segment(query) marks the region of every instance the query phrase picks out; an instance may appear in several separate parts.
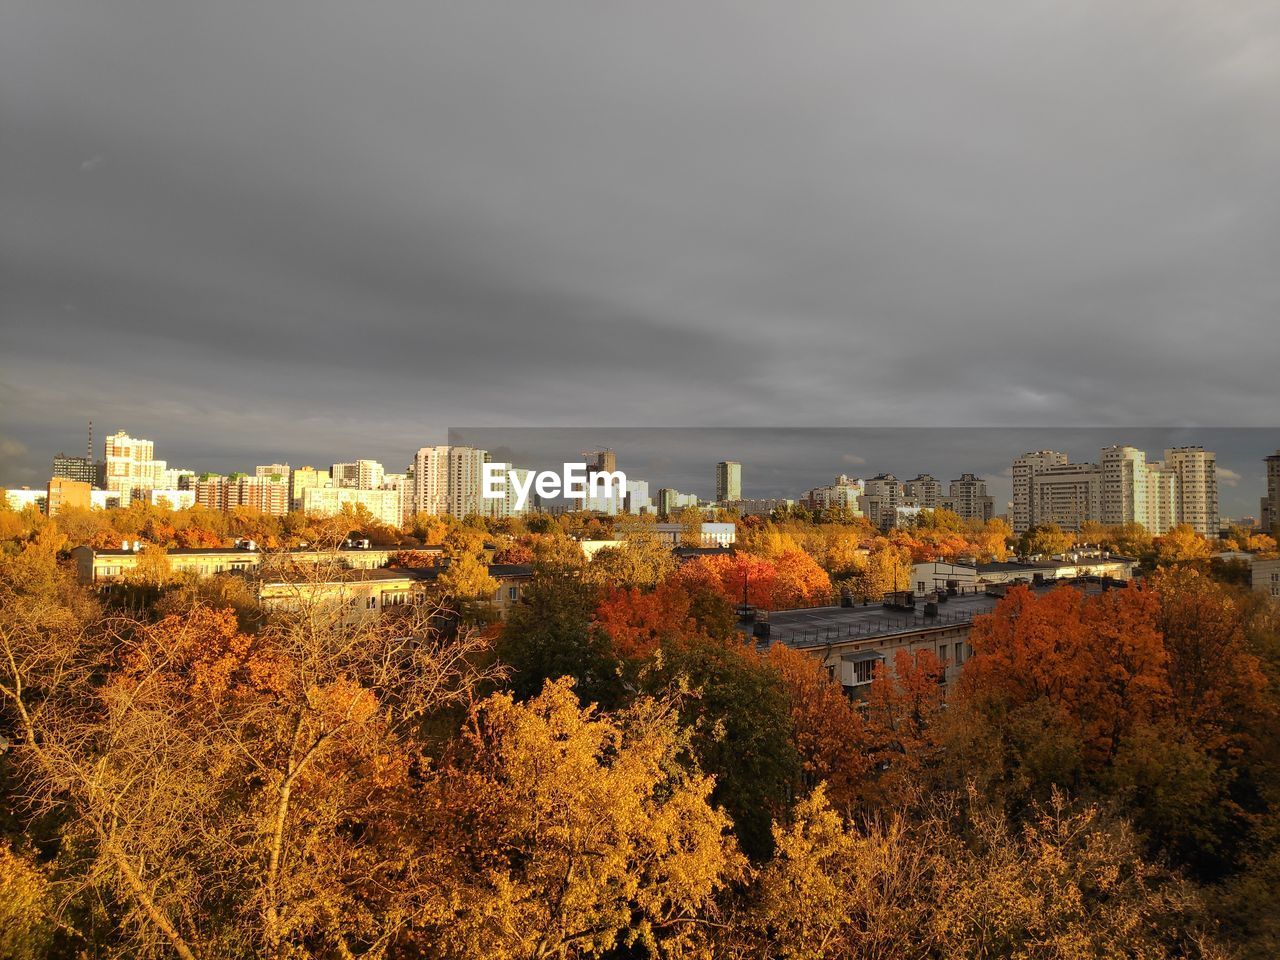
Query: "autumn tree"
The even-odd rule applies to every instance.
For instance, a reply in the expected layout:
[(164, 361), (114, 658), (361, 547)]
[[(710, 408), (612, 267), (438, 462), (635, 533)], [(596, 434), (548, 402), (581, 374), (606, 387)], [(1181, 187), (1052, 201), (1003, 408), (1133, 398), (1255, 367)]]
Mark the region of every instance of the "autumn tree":
[(13, 851), (7, 842), (0, 840), (0, 955), (11, 960), (41, 960), (49, 955), (55, 927), (53, 920), (54, 908), (52, 886), (45, 872), (28, 856)]
[(675, 571), (677, 564), (670, 547), (651, 532), (640, 530), (628, 534), (620, 547), (606, 547), (597, 551), (591, 560), (588, 571), (591, 578), (602, 586), (653, 588), (666, 579)]
[(849, 583), (854, 595), (860, 599), (879, 602), (887, 592), (910, 589), (911, 561), (909, 553), (900, 547), (883, 542), (871, 550), (864, 563)]
[(1192, 958), (1219, 960), (1228, 956), (1207, 932), (1203, 905), (1188, 886), (1147, 861), (1131, 831), (1106, 819), (1097, 807), (1072, 808), (1060, 795), (1034, 810), (1021, 827), (972, 794), (933, 796), (927, 815), (915, 822), (893, 813), (858, 826), (844, 823), (819, 789), (798, 804), (791, 819), (774, 825), (776, 855), (759, 873), (745, 901), (752, 906), (738, 915), (725, 937), (737, 955), (754, 958), (895, 958), (908, 955), (925, 958), (1051, 958), (1055, 960), (1122, 955), (1157, 960)]
[(580, 705), (569, 680), (548, 683), (540, 695), (522, 705), (503, 693), (477, 706), (463, 742), (429, 790), (423, 825), (433, 852), (424, 907), (424, 943), (434, 956), (468, 958), (598, 957), (626, 947), (644, 950), (647, 955), (676, 956), (704, 941), (715, 894), (741, 874), (743, 864), (733, 842), (728, 818), (709, 803), (712, 780), (679, 762), (685, 745), (671, 705), (643, 698), (613, 716)]
[(499, 587), (499, 583), (489, 572), (488, 565), (474, 554), (466, 552), (452, 560), (440, 573), (436, 581), (448, 605), (470, 620), (482, 619)]
[(992, 762), (1023, 789), (1035, 789), (1043, 797), (1051, 784), (1077, 789), (1083, 776), (1113, 760), (1124, 737), (1136, 727), (1157, 717), (1169, 701), (1168, 660), (1156, 622), (1158, 599), (1152, 591), (1137, 587), (1090, 596), (1070, 586), (1037, 595), (1025, 587), (1017, 587), (989, 614), (976, 618), (970, 637), (973, 655), (964, 667), (957, 703), (962, 714), (999, 743), (986, 742), (1002, 758)]
[(1055, 522), (1034, 526), (1024, 533), (1018, 542), (1017, 548), (1019, 556), (1053, 556), (1069, 551), (1075, 541), (1072, 535), (1063, 531)]
[(793, 742), (802, 765), (801, 785), (807, 791), (824, 782), (831, 801), (840, 809), (850, 810), (859, 796), (871, 762), (863, 720), (837, 680), (828, 676), (824, 668), (813, 656), (782, 644), (775, 644), (768, 650), (767, 661), (776, 671), (788, 696)]
[(597, 628), (607, 635), (617, 656), (625, 660), (638, 660), (649, 657), (664, 641), (669, 642), (699, 631), (692, 608), (690, 594), (678, 584), (668, 582), (651, 591), (630, 587), (617, 587), (605, 590), (595, 613)]
[(1205, 560), (1211, 555), (1207, 541), (1188, 524), (1180, 524), (1156, 540), (1156, 556), (1159, 563), (1164, 564), (1182, 563), (1190, 561)]
[(422, 721), (454, 706), (468, 704), (476, 687), (491, 678), (480, 641), (471, 633), (436, 634), (428, 610), (415, 620), (348, 622), (345, 605), (317, 599), (276, 615), (258, 634), (243, 634), (233, 613), (197, 607), (150, 625), (119, 620), (97, 625), (48, 601), (48, 569), (36, 555), (6, 571), (4, 616), (0, 621), (0, 695), (21, 736), (14, 757), (33, 804), (62, 818), (62, 842), (79, 857), (86, 885), (142, 955), (213, 956), (294, 956), (304, 949), (322, 954), (379, 956), (394, 942), (410, 919), (410, 891), (398, 885), (408, 836), (398, 828), (412, 784), (407, 774), (418, 752), (413, 739)]
[(739, 842), (748, 856), (759, 857), (769, 852), (769, 819), (782, 813), (791, 801), (800, 773), (800, 760), (792, 741), (790, 704), (784, 684), (777, 671), (751, 647), (738, 640), (719, 641), (695, 634), (664, 646), (647, 679), (650, 690), (660, 693), (683, 690), (690, 692), (679, 700), (681, 721), (691, 729), (693, 750), (702, 769), (715, 776), (714, 802), (723, 806), (733, 819)]
[(605, 633), (592, 625), (600, 591), (587, 576), (587, 563), (578, 544), (565, 538), (552, 537), (539, 540), (536, 545), (532, 579), (522, 592), (522, 602), (513, 609), (504, 625), (498, 645), (499, 657), (512, 668), (511, 684), (518, 697), (535, 696), (547, 680), (574, 677), (578, 694), (591, 702), (613, 705), (620, 695), (617, 658)]
[(1009, 544), (1013, 537), (1012, 527), (1005, 521), (997, 517), (985, 522), (982, 527), (970, 535), (972, 551), (977, 559), (984, 562), (1005, 561), (1009, 554)]

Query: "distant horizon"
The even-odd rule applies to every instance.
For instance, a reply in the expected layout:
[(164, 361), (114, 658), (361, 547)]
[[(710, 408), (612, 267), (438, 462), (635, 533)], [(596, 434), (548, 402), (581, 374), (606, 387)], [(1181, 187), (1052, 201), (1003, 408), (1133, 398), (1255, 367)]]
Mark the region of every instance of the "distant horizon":
[[(101, 460), (104, 439), (118, 430), (155, 443), (156, 455), (172, 468), (223, 474), (253, 471), (256, 466), (278, 463), (327, 469), (334, 463), (365, 459), (380, 461), (389, 473), (403, 473), (417, 448), (439, 444), (466, 445), (488, 450), (494, 459), (533, 469), (553, 469), (588, 450), (611, 445), (629, 479), (648, 481), (651, 498), (661, 486), (713, 500), (715, 463), (735, 459), (743, 465), (743, 499), (801, 498), (809, 489), (830, 484), (840, 473), (865, 479), (886, 472), (906, 481), (921, 473), (931, 474), (944, 485), (962, 473), (974, 473), (986, 482), (998, 515), (1004, 513), (1012, 492), (1008, 474), (1013, 458), (1035, 449), (1052, 449), (1067, 453), (1072, 462), (1096, 462), (1100, 448), (1113, 444), (1132, 445), (1156, 461), (1169, 446), (1201, 446), (1217, 455), (1220, 516), (1230, 519), (1258, 515), (1259, 501), (1267, 489), (1263, 458), (1280, 449), (1280, 430), (1254, 427), (928, 427), (607, 427), (451, 427), (437, 443), (422, 442), (398, 454), (372, 450), (347, 451), (321, 457), (296, 455), (296, 450), (209, 452), (189, 455), (144, 431), (122, 427), (100, 433), (95, 418), (94, 461)], [(14, 480), (7, 455), (0, 462), (0, 487), (40, 489), (50, 479)], [(47, 453), (48, 473), (55, 455), (83, 456), (63, 449)], [(725, 449), (715, 456), (703, 451)], [(26, 454), (34, 466), (34, 451)]]

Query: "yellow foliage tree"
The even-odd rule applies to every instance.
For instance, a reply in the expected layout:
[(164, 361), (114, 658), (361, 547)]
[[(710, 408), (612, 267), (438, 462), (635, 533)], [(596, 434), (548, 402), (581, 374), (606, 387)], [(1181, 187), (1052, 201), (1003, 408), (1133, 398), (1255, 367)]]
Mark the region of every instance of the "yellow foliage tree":
[(424, 907), (431, 921), (425, 935), (434, 952), (447, 957), (508, 959), (600, 956), (626, 943), (641, 944), (652, 954), (671, 955), (694, 945), (705, 933), (713, 895), (742, 872), (743, 861), (729, 834), (729, 818), (708, 803), (712, 780), (677, 762), (685, 746), (672, 708), (647, 698), (611, 717), (580, 706), (570, 681), (548, 682), (539, 697), (520, 705), (508, 695), (493, 695), (475, 710), (463, 753), (439, 779), (429, 807), (439, 874)]

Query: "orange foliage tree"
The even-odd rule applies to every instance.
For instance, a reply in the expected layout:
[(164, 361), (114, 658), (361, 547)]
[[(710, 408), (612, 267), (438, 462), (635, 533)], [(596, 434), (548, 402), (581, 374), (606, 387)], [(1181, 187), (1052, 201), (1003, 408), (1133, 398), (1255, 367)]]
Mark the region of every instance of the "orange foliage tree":
[(1113, 757), (1121, 738), (1137, 724), (1151, 721), (1171, 697), (1165, 651), (1156, 620), (1159, 601), (1155, 593), (1137, 586), (1092, 596), (1066, 586), (1038, 596), (1025, 587), (1014, 588), (993, 613), (976, 618), (970, 640), (974, 653), (962, 674), (962, 696), (993, 708), (999, 703), (1007, 708), (1037, 701), (1051, 705), (1056, 719), (1072, 731), (1086, 760), (1104, 761)]
[(690, 585), (715, 588), (730, 602), (741, 603), (746, 585), (748, 602), (760, 608), (768, 610), (813, 604), (830, 598), (832, 591), (831, 581), (826, 572), (803, 550), (791, 549), (771, 559), (741, 552), (726, 556), (709, 556), (699, 557), (683, 565), (676, 575), (677, 579)]
[(794, 742), (802, 763), (802, 782), (809, 790), (824, 782), (832, 803), (842, 809), (850, 809), (854, 803), (871, 762), (866, 746), (866, 731), (861, 717), (839, 683), (827, 675), (820, 664), (811, 656), (782, 644), (774, 644), (769, 651), (766, 659), (777, 672), (790, 699)]

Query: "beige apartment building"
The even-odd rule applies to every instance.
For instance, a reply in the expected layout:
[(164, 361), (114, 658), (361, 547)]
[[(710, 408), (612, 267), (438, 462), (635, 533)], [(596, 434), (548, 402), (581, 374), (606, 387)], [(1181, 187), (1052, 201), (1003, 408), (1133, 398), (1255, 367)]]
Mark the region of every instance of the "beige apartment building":
[[(830, 485), (809, 490), (804, 497), (804, 502), (812, 508), (821, 510), (844, 509), (857, 516), (862, 514), (858, 499), (866, 493), (864, 481), (841, 474)], [(733, 505), (743, 513), (750, 512), (743, 508), (743, 504), (754, 503), (759, 501), (740, 501)], [(766, 501), (771, 504), (779, 501)], [(765, 512), (774, 508), (770, 506)]]
[(54, 477), (49, 480), (45, 505), (46, 516), (55, 517), (66, 508), (90, 509), (92, 505), (92, 487), (90, 483), (59, 477)]
[(460, 518), (470, 515), (486, 515), (487, 506), (482, 495), (483, 466), (490, 459), (487, 451), (467, 446), (438, 445), (420, 448), (415, 454), (412, 472), (412, 512), (423, 512), (435, 515), (449, 515)]
[(1097, 464), (1062, 463), (1035, 473), (1031, 479), (1030, 526), (1055, 524), (1065, 531), (1078, 532), (1085, 521), (1100, 518), (1101, 512), (1102, 471)]
[(994, 498), (988, 495), (986, 482), (971, 473), (964, 473), (960, 478), (950, 481), (948, 495), (938, 502), (941, 508), (955, 512), (961, 519), (985, 523), (994, 517)]
[(1097, 464), (1071, 464), (1063, 453), (1044, 451), (1026, 454), (1013, 462), (1014, 496), (1011, 519), (1018, 534), (1033, 526), (1054, 523), (1067, 531), (1078, 531), (1086, 520), (1111, 525), (1139, 523), (1151, 534), (1161, 536), (1179, 524), (1188, 524), (1204, 536), (1218, 535), (1218, 496), (1215, 455), (1198, 447), (1167, 448), (1164, 461), (1148, 461), (1144, 452), (1131, 446), (1117, 445), (1103, 448)]
[(931, 510), (938, 508), (943, 497), (942, 484), (930, 474), (920, 474), (914, 479), (902, 482), (903, 499), (912, 501), (914, 506)]
[(1067, 464), (1068, 458), (1065, 453), (1047, 450), (1026, 453), (1014, 460), (1012, 466), (1012, 496), (1010, 516), (1011, 525), (1015, 533), (1023, 533), (1033, 525), (1032, 514), (1033, 485), (1034, 477), (1040, 472), (1058, 466)]
[(333, 486), (340, 488), (349, 488), (369, 490), (382, 488), (385, 475), (384, 467), (379, 461), (362, 459), (352, 462), (332, 464), (330, 475)]
[(1219, 500), (1216, 470), (1216, 455), (1197, 445), (1165, 449), (1163, 465), (1176, 476), (1177, 491), (1176, 496), (1179, 524), (1187, 524), (1204, 536), (1215, 537), (1220, 533)]
[(317, 469), (311, 466), (304, 466), (290, 471), (290, 509), (298, 511), (303, 509), (303, 491), (310, 489), (323, 489), (332, 485), (331, 476), (329, 471)]
[(302, 511), (307, 514), (331, 516), (342, 512), (344, 506), (358, 507), (363, 506), (382, 524), (398, 528), (402, 524), (403, 510), (400, 490), (341, 488), (329, 487), (325, 488), (309, 488), (302, 491)]
[(160, 477), (167, 467), (166, 461), (154, 459), (154, 446), (153, 441), (131, 437), (122, 430), (106, 438), (104, 445), (104, 485), (107, 490), (120, 494), (122, 502), (127, 504), (134, 496), (136, 491), (147, 491), (160, 486)]
[(203, 474), (196, 478), (194, 484), (195, 502), (206, 509), (228, 511), (241, 507), (253, 509), (271, 515), (282, 516), (290, 510), (289, 483), (287, 477), (276, 474), (265, 476)]
[[(171, 571), (176, 574), (188, 573), (198, 576), (251, 572), (266, 564), (286, 568), (333, 564), (344, 569), (373, 569), (385, 567), (398, 548), (353, 547), (332, 551), (302, 550), (268, 552), (246, 546), (224, 548), (174, 548), (166, 551)], [(129, 541), (114, 549), (97, 549), (87, 546), (76, 546), (71, 552), (79, 582), (92, 585), (105, 585), (127, 577), (136, 568), (141, 545)]]

